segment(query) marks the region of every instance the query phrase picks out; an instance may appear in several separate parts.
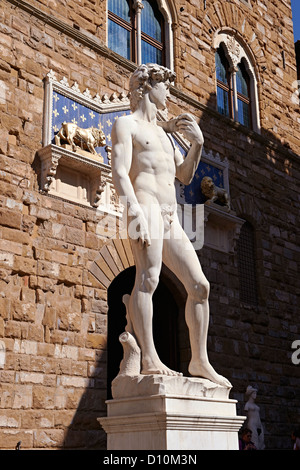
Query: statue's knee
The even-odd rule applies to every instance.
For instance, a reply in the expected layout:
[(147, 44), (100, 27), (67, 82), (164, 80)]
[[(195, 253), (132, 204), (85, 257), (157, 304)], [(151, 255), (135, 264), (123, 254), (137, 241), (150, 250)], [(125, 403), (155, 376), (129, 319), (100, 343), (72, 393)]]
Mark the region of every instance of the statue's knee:
[(149, 276), (145, 276), (141, 286), (141, 290), (145, 292), (153, 293), (156, 289), (158, 285), (159, 281), (159, 277), (154, 275), (147, 275)]
[(192, 296), (191, 297), (198, 301), (203, 302), (207, 300), (209, 296), (210, 289), (210, 285), (208, 281), (206, 280), (203, 282), (194, 283), (188, 293)]

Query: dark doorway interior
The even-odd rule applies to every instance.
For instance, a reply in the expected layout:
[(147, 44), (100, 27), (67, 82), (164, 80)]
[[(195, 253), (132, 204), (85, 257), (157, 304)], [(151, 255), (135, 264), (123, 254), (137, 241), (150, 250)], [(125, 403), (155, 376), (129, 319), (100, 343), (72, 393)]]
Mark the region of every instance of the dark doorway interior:
[[(107, 350), (108, 354), (107, 363), (107, 398), (111, 400), (111, 383), (119, 371), (119, 366), (123, 356), (123, 349), (119, 341), (119, 335), (125, 331), (126, 321), (126, 310), (122, 300), (124, 294), (130, 294), (134, 286), (135, 274), (135, 266), (125, 270), (116, 277), (111, 284), (108, 290), (108, 339)], [(177, 332), (178, 307), (170, 291), (161, 278), (153, 297), (153, 333), (155, 345), (159, 356), (163, 363), (174, 370), (178, 370), (179, 360), (178, 335)]]

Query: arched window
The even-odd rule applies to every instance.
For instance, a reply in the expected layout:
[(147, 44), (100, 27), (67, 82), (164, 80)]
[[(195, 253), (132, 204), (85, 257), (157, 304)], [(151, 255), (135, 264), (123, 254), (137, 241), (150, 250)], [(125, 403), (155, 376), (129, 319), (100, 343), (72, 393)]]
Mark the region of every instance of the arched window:
[(131, 7), (131, 1), (125, 0), (108, 0), (108, 46), (113, 50), (127, 59), (131, 59), (132, 55), (131, 39), (133, 32), (133, 25)]
[(141, 56), (142, 63), (155, 63), (163, 65), (164, 61), (163, 54), (163, 19), (162, 15), (158, 9), (156, 3), (143, 0), (144, 7), (141, 12), (141, 39), (142, 47)]
[(237, 100), (237, 121), (249, 128), (252, 128), (251, 113), (251, 104), (250, 97), (251, 99), (250, 90), (250, 81), (249, 76), (246, 70), (246, 68), (243, 62), (237, 65), (236, 78)]
[(249, 222), (245, 222), (241, 228), (240, 235), (237, 244), (238, 270), (239, 270), (240, 297), (240, 301), (252, 305), (257, 305), (258, 301), (257, 288), (256, 265), (255, 246), (255, 232), (253, 227)]
[(231, 118), (237, 122), (257, 132), (260, 132), (259, 112), (257, 86), (257, 82), (253, 64), (245, 50), (237, 40), (233, 36), (223, 33), (219, 33), (214, 41), (216, 50), (215, 58), (216, 66), (217, 102), (217, 108), (220, 113)]
[[(171, 37), (171, 22), (165, 5), (163, 12), (156, 1), (140, 0), (108, 0), (108, 47), (122, 56), (138, 64), (152, 62), (172, 68), (171, 47), (171, 43), (166, 47), (165, 37)], [(164, 4), (167, 2), (158, 2)]]
[(221, 45), (216, 54), (216, 66), (217, 88), (217, 101), (218, 111), (222, 114), (226, 116), (232, 116), (232, 110), (233, 106), (232, 99), (232, 93), (231, 78), (229, 68), (229, 63), (225, 55), (224, 49)]

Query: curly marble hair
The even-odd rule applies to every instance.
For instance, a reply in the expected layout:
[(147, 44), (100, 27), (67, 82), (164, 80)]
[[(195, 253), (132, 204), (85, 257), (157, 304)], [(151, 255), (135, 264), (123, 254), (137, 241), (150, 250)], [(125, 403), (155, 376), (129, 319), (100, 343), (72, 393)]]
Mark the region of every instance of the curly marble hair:
[(170, 84), (175, 81), (176, 74), (167, 68), (157, 64), (148, 63), (139, 66), (131, 76), (129, 84), (131, 109), (133, 113), (136, 109), (139, 102), (143, 97), (145, 93), (151, 89), (153, 81), (160, 82), (164, 82)]

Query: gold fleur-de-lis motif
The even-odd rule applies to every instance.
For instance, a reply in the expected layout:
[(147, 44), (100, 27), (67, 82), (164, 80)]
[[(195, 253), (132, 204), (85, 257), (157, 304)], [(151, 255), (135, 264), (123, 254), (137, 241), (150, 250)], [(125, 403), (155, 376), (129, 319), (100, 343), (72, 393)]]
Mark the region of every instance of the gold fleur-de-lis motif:
[(86, 120), (86, 117), (83, 115), (80, 116), (80, 117), (83, 122), (87, 121)]
[(75, 111), (78, 107), (75, 102), (72, 104), (73, 111), (74, 110)]
[(56, 108), (54, 111), (53, 109), (53, 113), (55, 117), (59, 116), (59, 113)]
[(106, 122), (109, 127), (113, 124), (112, 123), (109, 118)]
[(55, 93), (53, 95), (53, 99), (54, 99), (56, 103), (59, 99), (58, 95)]
[(74, 117), (71, 122), (75, 124), (77, 124), (77, 122)]
[(103, 126), (101, 122), (98, 124), (98, 127), (101, 132), (103, 130)]
[(69, 110), (68, 109), (66, 106), (66, 105), (62, 108), (64, 112), (64, 114), (67, 114)]
[(106, 137), (109, 142), (111, 141), (111, 136), (109, 133)]
[(95, 115), (92, 110), (89, 114), (92, 120), (93, 118), (94, 120)]

